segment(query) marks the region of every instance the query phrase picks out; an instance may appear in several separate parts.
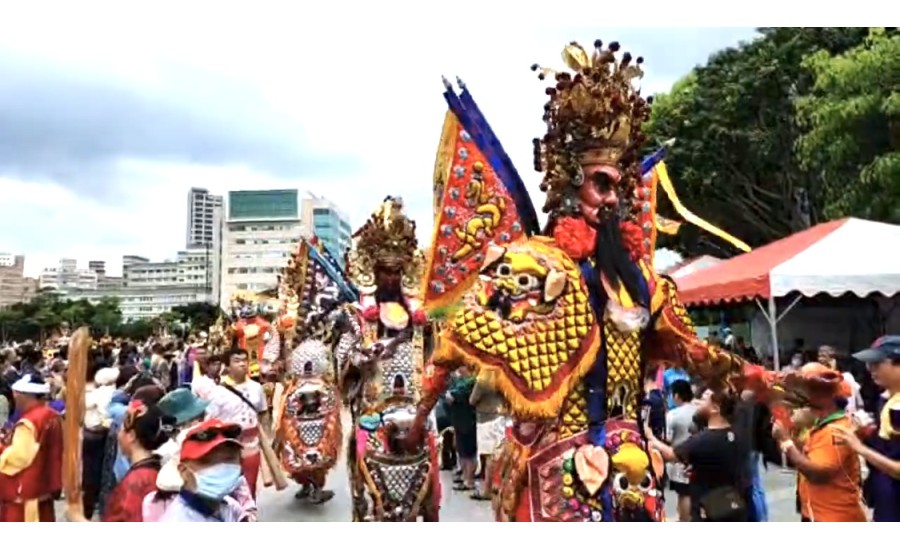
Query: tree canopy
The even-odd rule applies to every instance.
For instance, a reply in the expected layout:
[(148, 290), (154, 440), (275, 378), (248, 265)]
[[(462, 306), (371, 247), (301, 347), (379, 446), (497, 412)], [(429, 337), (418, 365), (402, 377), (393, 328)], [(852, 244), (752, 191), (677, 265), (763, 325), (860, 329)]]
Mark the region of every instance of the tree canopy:
[(196, 303), (178, 307), (153, 319), (123, 322), (118, 299), (114, 297), (103, 298), (95, 304), (85, 299), (75, 300), (61, 299), (52, 294), (39, 294), (31, 302), (15, 304), (0, 310), (0, 342), (32, 340), (43, 341), (66, 327), (73, 329), (82, 326), (89, 326), (96, 337), (105, 335), (144, 339), (155, 333), (170, 332), (185, 334), (190, 330), (206, 330), (217, 320), (218, 307), (205, 303)]
[[(848, 215), (896, 221), (897, 201), (897, 168), (897, 71), (896, 34), (893, 30), (858, 28), (761, 28), (758, 39), (715, 53), (708, 62), (680, 80), (669, 93), (657, 97), (646, 129), (653, 146), (673, 137), (677, 141), (666, 159), (679, 197), (697, 214), (754, 246), (761, 246), (826, 219)], [(728, 256), (739, 252), (728, 245), (687, 226), (680, 235), (660, 242), (690, 256), (705, 254)], [(827, 152), (839, 134), (845, 136), (838, 156)], [(872, 192), (891, 198), (882, 205), (870, 205)], [(674, 215), (669, 204), (664, 201), (659, 206), (662, 215)]]
[(812, 91), (797, 100), (797, 118), (804, 131), (799, 140), (797, 150), (801, 165), (821, 178), (825, 215), (831, 218), (858, 216), (900, 224), (900, 34), (873, 28), (864, 43), (840, 55), (832, 56), (826, 51), (819, 51), (805, 59), (803, 66), (815, 76)]

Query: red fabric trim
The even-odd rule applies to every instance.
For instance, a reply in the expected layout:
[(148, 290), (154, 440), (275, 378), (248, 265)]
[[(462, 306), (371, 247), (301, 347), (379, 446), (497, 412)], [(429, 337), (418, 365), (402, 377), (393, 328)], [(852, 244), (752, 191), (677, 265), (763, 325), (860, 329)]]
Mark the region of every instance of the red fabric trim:
[(680, 300), (686, 305), (714, 304), (731, 301), (739, 301), (756, 298), (769, 298), (771, 293), (770, 274), (773, 269), (794, 257), (842, 226), (848, 219), (841, 219), (817, 225), (811, 228), (702, 270), (695, 272), (676, 280), (678, 287)]

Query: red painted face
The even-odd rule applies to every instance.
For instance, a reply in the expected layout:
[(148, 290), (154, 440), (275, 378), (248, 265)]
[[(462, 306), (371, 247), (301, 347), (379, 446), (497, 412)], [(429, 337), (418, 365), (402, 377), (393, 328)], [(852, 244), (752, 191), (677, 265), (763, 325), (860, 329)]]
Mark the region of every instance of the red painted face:
[(583, 183), (579, 190), (579, 199), (582, 216), (590, 223), (595, 226), (599, 225), (610, 213), (615, 211), (618, 205), (618, 196), (616, 188), (621, 179), (621, 174), (617, 168), (604, 164), (582, 164)]

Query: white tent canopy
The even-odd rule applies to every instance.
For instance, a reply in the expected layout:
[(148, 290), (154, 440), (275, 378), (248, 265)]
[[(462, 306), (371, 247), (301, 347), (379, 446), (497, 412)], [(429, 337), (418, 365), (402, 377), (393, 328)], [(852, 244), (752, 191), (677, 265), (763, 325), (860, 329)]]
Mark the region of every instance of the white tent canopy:
[(835, 297), (849, 293), (862, 297), (875, 293), (891, 296), (900, 292), (900, 226), (851, 218), (810, 246), (772, 269), (770, 273), (771, 296), (784, 296), (795, 291), (807, 296), (825, 293)]

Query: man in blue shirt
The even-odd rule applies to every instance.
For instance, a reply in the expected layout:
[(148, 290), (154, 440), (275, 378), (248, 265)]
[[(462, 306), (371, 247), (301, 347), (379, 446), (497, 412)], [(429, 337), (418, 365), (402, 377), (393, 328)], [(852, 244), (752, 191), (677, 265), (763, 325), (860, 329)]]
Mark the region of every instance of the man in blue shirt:
[(691, 379), (687, 372), (682, 368), (674, 365), (665, 369), (663, 375), (663, 391), (667, 399), (668, 409), (670, 410), (674, 409), (678, 406), (674, 400), (672, 389), (672, 384), (678, 380), (684, 380), (690, 383)]
[(873, 520), (877, 522), (900, 522), (900, 336), (885, 336), (875, 341), (870, 348), (854, 354), (854, 358), (867, 364), (875, 383), (886, 390), (876, 423), (876, 430), (863, 442), (849, 430), (844, 430), (838, 435), (844, 440), (870, 464), (870, 474), (866, 484), (869, 504), (873, 509)]

